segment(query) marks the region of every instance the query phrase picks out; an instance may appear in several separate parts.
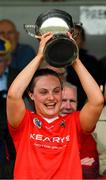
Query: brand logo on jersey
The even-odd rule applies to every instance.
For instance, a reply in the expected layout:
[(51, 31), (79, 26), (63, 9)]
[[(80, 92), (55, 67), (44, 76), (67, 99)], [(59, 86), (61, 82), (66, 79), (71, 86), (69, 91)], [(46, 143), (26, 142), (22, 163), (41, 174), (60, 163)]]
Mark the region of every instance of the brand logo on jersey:
[(67, 121), (63, 120), (62, 121), (60, 124), (61, 127), (65, 127), (66, 126), (66, 122)]
[(36, 141), (48, 142), (57, 143), (63, 143), (71, 141), (70, 140), (70, 135), (67, 135), (63, 137), (55, 136), (57, 137), (51, 137), (45, 136), (41, 134), (30, 134), (30, 139), (32, 139)]

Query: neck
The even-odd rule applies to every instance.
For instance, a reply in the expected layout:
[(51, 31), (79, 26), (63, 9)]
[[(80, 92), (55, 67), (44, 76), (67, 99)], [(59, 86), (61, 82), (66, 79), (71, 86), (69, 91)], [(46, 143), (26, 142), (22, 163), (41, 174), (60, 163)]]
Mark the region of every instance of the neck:
[(51, 123), (60, 117), (57, 116), (52, 118), (47, 118), (43, 117), (43, 119), (49, 123)]

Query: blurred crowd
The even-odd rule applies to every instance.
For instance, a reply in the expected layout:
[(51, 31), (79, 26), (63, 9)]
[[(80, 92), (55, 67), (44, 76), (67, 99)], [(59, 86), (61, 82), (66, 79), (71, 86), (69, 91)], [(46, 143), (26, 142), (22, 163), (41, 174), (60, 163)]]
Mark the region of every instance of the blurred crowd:
[[(0, 179), (12, 179), (13, 175), (14, 165), (16, 154), (15, 148), (10, 134), (8, 128), (6, 110), (6, 96), (9, 88), (11, 84), (15, 78), (24, 67), (35, 57), (37, 50), (36, 50), (28, 44), (24, 44), (20, 43), (19, 33), (14, 22), (8, 19), (2, 19), (0, 22)], [(79, 25), (75, 25), (75, 29), (74, 30), (77, 35), (75, 39), (79, 49), (79, 57), (82, 62), (87, 69), (94, 78), (100, 87), (105, 99), (104, 108), (97, 125), (91, 135), (82, 135), (82, 143), (80, 155), (81, 157), (81, 162), (83, 170), (83, 178), (86, 179), (93, 179), (93, 178), (97, 179), (101, 178), (106, 177), (106, 138), (105, 140), (106, 134), (106, 100), (106, 57), (99, 59), (92, 55), (85, 49), (86, 37), (86, 33), (83, 27)], [(52, 69), (58, 73), (66, 84), (64, 82), (63, 101), (62, 113), (64, 114), (78, 110), (79, 111), (81, 110), (87, 99), (86, 95), (78, 78), (75, 72), (71, 66), (64, 68), (54, 68), (45, 62), (41, 66), (47, 68)], [(29, 101), (27, 96), (25, 96), (25, 103), (28, 108), (33, 110), (32, 103)], [(66, 90), (66, 93), (64, 88), (71, 89), (70, 91)], [(74, 106), (71, 105), (74, 104)]]

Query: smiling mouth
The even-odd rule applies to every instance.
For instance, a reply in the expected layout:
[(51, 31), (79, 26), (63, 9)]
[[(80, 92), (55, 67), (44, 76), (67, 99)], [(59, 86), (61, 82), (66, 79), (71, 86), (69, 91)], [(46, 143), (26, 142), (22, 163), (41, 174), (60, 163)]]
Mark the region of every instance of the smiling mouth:
[(56, 105), (56, 103), (52, 103), (50, 104), (45, 104), (45, 106), (49, 109), (54, 109)]

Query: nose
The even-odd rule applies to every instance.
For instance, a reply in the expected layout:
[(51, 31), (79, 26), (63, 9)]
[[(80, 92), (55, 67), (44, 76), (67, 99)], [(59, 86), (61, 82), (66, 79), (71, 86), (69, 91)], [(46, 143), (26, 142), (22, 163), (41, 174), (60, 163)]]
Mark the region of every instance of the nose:
[(54, 98), (54, 97), (53, 93), (49, 93), (48, 98), (49, 100), (53, 100)]
[(66, 108), (69, 109), (73, 108), (72, 107), (72, 105), (70, 101), (68, 99), (66, 103)]

